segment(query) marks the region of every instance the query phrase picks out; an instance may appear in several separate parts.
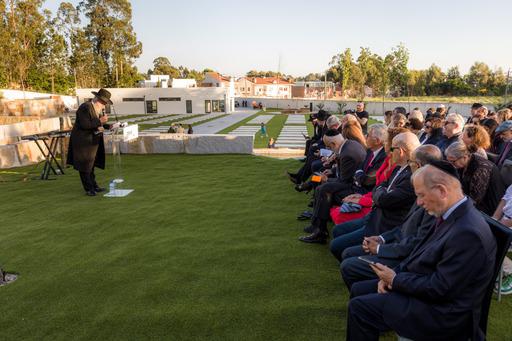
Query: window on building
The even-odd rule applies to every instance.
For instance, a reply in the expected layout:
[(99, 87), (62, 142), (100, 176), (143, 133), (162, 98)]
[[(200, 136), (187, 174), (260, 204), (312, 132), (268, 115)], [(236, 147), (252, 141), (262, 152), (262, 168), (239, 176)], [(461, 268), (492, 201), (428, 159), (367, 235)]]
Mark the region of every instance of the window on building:
[(220, 100), (219, 103), (219, 111), (221, 112), (225, 112), (225, 100)]
[(192, 113), (192, 100), (186, 100), (186, 112), (188, 113)]
[(250, 87), (248, 87), (247, 90), (250, 91)]
[(211, 113), (212, 109), (212, 105), (210, 100), (205, 100), (205, 113)]
[(158, 112), (157, 101), (155, 100), (149, 100), (147, 101), (146, 102), (146, 113), (156, 113)]
[(160, 96), (159, 101), (181, 101), (181, 98), (179, 97), (161, 97)]
[(220, 105), (219, 100), (212, 100), (212, 111), (215, 112), (220, 112)]
[(144, 102), (144, 98), (122, 98), (123, 102)]

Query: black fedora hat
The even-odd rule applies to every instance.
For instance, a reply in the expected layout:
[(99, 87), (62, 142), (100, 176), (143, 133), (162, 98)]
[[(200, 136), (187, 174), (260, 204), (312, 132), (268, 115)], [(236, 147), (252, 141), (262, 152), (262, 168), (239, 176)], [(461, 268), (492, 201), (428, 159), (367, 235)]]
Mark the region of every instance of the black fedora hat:
[(111, 93), (105, 89), (103, 88), (101, 88), (98, 92), (92, 91), (92, 94), (96, 96), (95, 97), (99, 99), (106, 104), (108, 104), (112, 105), (114, 103), (110, 100), (111, 96)]

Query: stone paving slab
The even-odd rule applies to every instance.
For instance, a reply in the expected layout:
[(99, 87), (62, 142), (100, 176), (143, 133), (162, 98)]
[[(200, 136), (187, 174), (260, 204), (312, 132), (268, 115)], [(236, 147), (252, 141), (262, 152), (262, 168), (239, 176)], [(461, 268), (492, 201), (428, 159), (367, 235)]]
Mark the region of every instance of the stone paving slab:
[(305, 124), (305, 116), (303, 115), (288, 115), (288, 117), (285, 124)]
[(258, 111), (250, 110), (238, 110), (233, 113), (208, 122), (203, 123), (198, 125), (193, 128), (195, 134), (215, 134), (254, 115)]
[[(305, 126), (289, 126), (285, 125), (276, 141), (276, 147), (291, 148), (305, 148), (305, 140), (303, 136), (308, 134), (307, 127)], [(289, 116), (287, 123), (288, 123), (289, 118), (294, 116)]]
[(230, 135), (250, 135), (254, 136), (260, 129), (260, 127), (258, 126), (242, 126), (228, 133)]
[(275, 116), (271, 115), (260, 115), (258, 116), (252, 120), (246, 123), (247, 124), (258, 124), (265, 123), (265, 124), (269, 122)]

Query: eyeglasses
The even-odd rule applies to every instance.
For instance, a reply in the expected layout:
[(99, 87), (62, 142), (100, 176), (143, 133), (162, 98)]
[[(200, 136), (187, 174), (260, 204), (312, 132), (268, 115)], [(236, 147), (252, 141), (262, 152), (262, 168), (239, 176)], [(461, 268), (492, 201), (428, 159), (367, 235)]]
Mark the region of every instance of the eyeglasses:
[(393, 152), (394, 150), (398, 150), (401, 148), (399, 147), (392, 147), (394, 146), (390, 147), (390, 151)]
[(463, 158), (464, 156), (454, 159), (451, 159), (447, 158), (446, 160), (451, 164), (453, 165), (454, 164), (459, 160)]
[(447, 126), (449, 124), (454, 124), (455, 122), (450, 121), (446, 121), (444, 124), (444, 126)]
[(425, 129), (429, 129), (433, 127), (430, 125), (425, 125), (424, 129), (425, 127)]

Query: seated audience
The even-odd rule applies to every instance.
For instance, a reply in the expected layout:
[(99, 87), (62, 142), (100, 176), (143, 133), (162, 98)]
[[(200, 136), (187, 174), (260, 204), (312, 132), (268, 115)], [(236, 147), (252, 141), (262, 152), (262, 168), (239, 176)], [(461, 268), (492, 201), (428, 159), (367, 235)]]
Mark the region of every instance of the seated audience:
[(509, 108), (505, 108), (500, 110), (497, 112), (497, 120), (498, 124), (500, 124), (508, 120), (512, 120), (512, 110), (509, 109)]
[(331, 171), (327, 170), (322, 175), (322, 184), (315, 189), (314, 206), (311, 225), (304, 230), (312, 234), (300, 238), (301, 241), (309, 243), (325, 243), (328, 236), (327, 223), (330, 217), (329, 210), (333, 204), (340, 204), (344, 197), (352, 192), (352, 185), (355, 172), (366, 157), (366, 152), (363, 146), (357, 142), (345, 139), (338, 130), (332, 129), (327, 131), (324, 137), (324, 143), (327, 148), (337, 154), (337, 163), (335, 178), (327, 178)]
[[(372, 236), (364, 238), (362, 245), (347, 248), (342, 256), (343, 260), (340, 267), (342, 276), (349, 290), (354, 282), (377, 278), (375, 272), (369, 267), (368, 263), (363, 262), (356, 257), (366, 255), (365, 259), (383, 264), (392, 268), (398, 265), (401, 261), (407, 257), (414, 248), (424, 237), (434, 222), (435, 217), (431, 215), (420, 206), (415, 203), (411, 208), (404, 222), (391, 230), (384, 233), (379, 236)], [(423, 166), (435, 160), (439, 161), (442, 160), (442, 154), (438, 147), (431, 145), (423, 145), (418, 147), (412, 155), (409, 164), (413, 173)]]
[(456, 113), (448, 114), (444, 123), (443, 131), (443, 135), (439, 142), (436, 145), (440, 148), (443, 153), (449, 145), (460, 140), (464, 126), (464, 120), (462, 116)]
[(385, 111), (384, 116), (384, 124), (388, 126), (391, 124), (392, 114), (393, 116), (393, 111)]
[(370, 265), (380, 279), (353, 283), (348, 309), (347, 340), (378, 340), (381, 332), (393, 330), (402, 337), (414, 340), (458, 340), (481, 339), (478, 323), (483, 297), (492, 278), (496, 253), (496, 242), (488, 225), (480, 213), (464, 195), (459, 181), (449, 173), (430, 165), (423, 167), (412, 176), (418, 204), (437, 219), (425, 237), (405, 260), (394, 270), (382, 264)]
[(424, 125), (424, 132), (419, 138), (421, 144), (430, 144), (435, 145), (439, 142), (442, 137), (443, 129), (443, 121), (439, 118), (431, 117), (426, 119)]
[(398, 128), (405, 127), (407, 123), (407, 119), (405, 115), (406, 114), (398, 113), (394, 113), (391, 121), (390, 128)]
[(414, 203), (415, 197), (413, 189), (410, 181), (411, 171), (408, 162), (415, 149), (420, 145), (417, 136), (409, 132), (405, 132), (398, 135), (394, 138), (390, 149), (393, 163), (397, 165), (389, 180), (374, 189), (372, 198), (373, 202), (373, 206), (372, 210), (368, 216), (336, 226), (333, 230), (333, 239), (330, 245), (330, 249), (334, 256), (340, 260), (344, 250), (349, 247), (360, 244), (365, 236), (371, 236), (382, 233), (389, 230), (402, 223), (409, 210)]
[(419, 137), (422, 135), (423, 131), (423, 122), (416, 118), (409, 118), (408, 124), (406, 126), (410, 131)]
[(477, 114), (477, 111), (484, 106), (480, 103), (473, 103), (470, 110), (470, 115), (468, 118), (466, 123), (468, 124), (473, 123), (473, 116), (474, 118)]
[(360, 125), (359, 122), (351, 120), (352, 121), (347, 121), (343, 126), (341, 132), (344, 138), (349, 140), (353, 140), (359, 143), (365, 148), (366, 148), (366, 140)]
[(499, 154), (499, 155), (489, 158), (495, 162), (500, 169), (506, 160), (512, 160), (512, 121), (508, 120), (500, 124), (496, 130), (496, 132), (500, 137), (503, 141), (503, 145)]
[[(494, 219), (500, 222), (504, 225), (508, 227), (512, 228), (512, 185), (510, 185), (507, 190), (496, 210), (492, 217)], [(506, 256), (503, 262), (503, 278), (501, 288), (499, 289), (503, 295), (507, 295), (512, 293), (512, 260)]]
[(464, 127), (463, 133), (461, 138), (464, 143), (467, 147), (470, 153), (475, 153), (483, 158), (487, 159), (487, 151), (490, 147), (491, 143), (490, 141), (490, 137), (485, 128), (482, 126), (471, 124)]
[[(359, 193), (350, 194), (342, 200), (342, 204), (345, 203), (349, 204), (351, 203), (359, 205), (362, 209), (359, 211), (352, 210), (348, 212), (340, 212), (340, 206), (335, 206), (331, 208), (331, 217), (336, 226), (337, 225), (366, 216), (370, 212), (373, 205), (372, 197), (373, 193), (371, 191), (365, 194)], [(394, 137), (398, 134), (409, 131), (405, 128), (387, 128), (387, 140), (384, 144), (384, 148), (386, 156), (382, 164), (375, 174), (375, 186), (378, 186), (385, 181), (389, 179), (396, 165), (391, 162), (390, 148)]]
[(412, 110), (408, 117), (409, 120), (414, 119), (416, 119), (420, 121), (422, 125), (424, 122), (424, 117), (422, 112), (417, 108), (416, 108)]
[(456, 142), (449, 146), (445, 152), (446, 159), (458, 170), (463, 191), (468, 196), (474, 201), (476, 208), (489, 215), (493, 214), (504, 192), (504, 187), (499, 169), (491, 161), (487, 160), (476, 154), (472, 154), (463, 142)]

